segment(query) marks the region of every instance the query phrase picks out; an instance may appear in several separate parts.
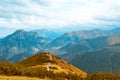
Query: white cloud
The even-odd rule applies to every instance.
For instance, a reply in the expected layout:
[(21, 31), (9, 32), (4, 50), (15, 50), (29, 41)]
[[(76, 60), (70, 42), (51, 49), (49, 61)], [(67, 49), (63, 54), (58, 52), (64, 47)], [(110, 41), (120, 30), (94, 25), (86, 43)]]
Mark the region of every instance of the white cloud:
[[(56, 26), (59, 27), (64, 27), (74, 25), (80, 25), (78, 26), (85, 25), (94, 25), (94, 26), (98, 25), (102, 26), (101, 25), (105, 26), (108, 25), (115, 25), (120, 26), (118, 17), (120, 17), (120, 1), (118, 0), (13, 0), (12, 2), (9, 0), (5, 0), (0, 2), (0, 26), (10, 27), (15, 28), (55, 28)], [(8, 19), (7, 16), (10, 16)]]

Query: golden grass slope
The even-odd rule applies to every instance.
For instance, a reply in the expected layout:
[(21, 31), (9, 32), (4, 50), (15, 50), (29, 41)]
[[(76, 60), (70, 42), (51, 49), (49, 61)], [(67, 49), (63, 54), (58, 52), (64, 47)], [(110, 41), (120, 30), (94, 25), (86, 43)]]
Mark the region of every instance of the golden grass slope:
[(48, 79), (43, 79), (35, 78), (25, 77), (13, 76), (0, 76), (0, 80), (50, 80)]
[(17, 63), (18, 66), (18, 64), (21, 65), (31, 68), (35, 68), (38, 67), (36, 68), (43, 67), (47, 69), (48, 66), (49, 68), (49, 70), (53, 71), (55, 73), (59, 73), (63, 72), (67, 74), (71, 73), (74, 74), (78, 75), (79, 77), (79, 75), (84, 78), (87, 77), (87, 73), (75, 67), (67, 62), (56, 56), (48, 52), (42, 52), (44, 53), (37, 54), (29, 58)]

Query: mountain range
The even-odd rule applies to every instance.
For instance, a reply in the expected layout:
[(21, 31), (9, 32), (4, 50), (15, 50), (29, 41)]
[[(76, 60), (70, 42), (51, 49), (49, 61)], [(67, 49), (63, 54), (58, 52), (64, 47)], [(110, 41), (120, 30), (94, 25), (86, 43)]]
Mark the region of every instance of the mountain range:
[[(94, 72), (98, 71), (113, 72), (113, 73), (119, 70), (119, 66), (116, 68), (112, 67), (114, 69), (111, 69), (111, 64), (112, 65), (119, 65), (119, 63), (119, 62), (115, 64), (111, 62), (118, 62), (112, 58), (119, 55), (118, 51), (119, 53), (120, 33), (120, 28), (115, 28), (117, 29), (107, 30), (100, 30), (96, 29), (90, 30), (83, 30), (68, 32), (62, 35), (63, 34), (59, 34), (58, 36), (59, 31), (58, 34), (56, 31), (55, 33), (48, 30), (37, 30), (30, 31), (18, 30), (13, 33), (9, 35), (4, 38), (0, 39), (0, 54), (4, 57), (10, 61), (15, 63), (35, 54), (35, 53), (45, 51), (53, 52), (55, 54), (63, 58), (79, 68), (82, 69), (87, 72)], [(110, 56), (111, 57), (111, 61), (108, 60)], [(93, 57), (96, 62), (96, 63), (91, 59), (93, 59)], [(104, 66), (108, 66), (106, 67), (103, 69)], [(94, 64), (92, 64), (92, 60)], [(108, 67), (109, 65), (110, 67), (110, 68)], [(47, 32), (48, 31), (48, 34)], [(54, 35), (56, 36), (53, 36)], [(112, 53), (112, 56), (111, 55)], [(97, 65), (99, 66), (96, 66)]]
[(120, 32), (120, 28), (116, 28), (112, 30), (100, 30), (96, 29), (90, 30), (81, 30), (69, 32), (66, 33), (56, 39), (52, 41), (47, 45), (46, 50), (55, 51), (57, 48), (57, 50), (63, 47), (77, 43), (82, 40), (89, 39), (93, 39), (94, 38), (108, 36), (116, 34), (119, 34)]
[(120, 34), (116, 34), (116, 35), (105, 36), (103, 37), (99, 37), (91, 39), (87, 39), (81, 40), (79, 42), (72, 44), (74, 43), (69, 43), (69, 44), (63, 47), (56, 51), (60, 52), (64, 53), (61, 55), (65, 56), (67, 53), (67, 57), (69, 53), (69, 55), (72, 54), (76, 54), (80, 52), (92, 51), (101, 49), (112, 45), (120, 43)]

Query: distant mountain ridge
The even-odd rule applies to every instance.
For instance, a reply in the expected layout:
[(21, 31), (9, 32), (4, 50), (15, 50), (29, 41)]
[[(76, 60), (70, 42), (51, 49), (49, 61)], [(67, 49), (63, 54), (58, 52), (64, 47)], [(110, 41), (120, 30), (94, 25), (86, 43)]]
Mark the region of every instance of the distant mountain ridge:
[(66, 60), (75, 66), (89, 73), (98, 72), (106, 72), (115, 73), (119, 71), (120, 69), (120, 44), (117, 44), (106, 48), (104, 48), (100, 50), (94, 51), (90, 51), (76, 54), (76, 55), (67, 56), (66, 59)]
[(43, 29), (39, 29), (37, 30), (32, 30), (33, 32), (37, 32), (39, 35), (40, 36), (47, 39), (48, 40), (53, 40), (57, 38), (63, 34), (65, 33), (61, 31), (56, 30), (58, 31), (53, 30)]
[(107, 36), (103, 37), (99, 37), (91, 39), (87, 39), (81, 40), (78, 42), (73, 44), (71, 43), (57, 50), (58, 54), (60, 52), (64, 54), (63, 56), (67, 55), (66, 56), (73, 54), (76, 54), (80, 52), (84, 52), (98, 50), (106, 47), (120, 43), (120, 34), (116, 34), (116, 35)]
[(75, 31), (66, 33), (58, 38), (52, 41), (48, 46), (51, 47), (55, 47), (53, 46), (57, 47), (64, 46), (67, 44), (71, 43), (75, 43), (83, 39), (89, 39), (102, 36), (108, 36), (106, 32), (105, 31), (93, 30), (85, 30), (83, 31)]
[(57, 49), (67, 45), (70, 43), (76, 43), (81, 40), (86, 39), (91, 39), (99, 37), (109, 36), (110, 35), (119, 34), (120, 32), (120, 28), (115, 28), (117, 29), (109, 30), (100, 30), (96, 29), (90, 30), (80, 30), (66, 33), (54, 40), (49, 44), (48, 45), (47, 47), (50, 49), (51, 48), (52, 49), (56, 49), (57, 47)]

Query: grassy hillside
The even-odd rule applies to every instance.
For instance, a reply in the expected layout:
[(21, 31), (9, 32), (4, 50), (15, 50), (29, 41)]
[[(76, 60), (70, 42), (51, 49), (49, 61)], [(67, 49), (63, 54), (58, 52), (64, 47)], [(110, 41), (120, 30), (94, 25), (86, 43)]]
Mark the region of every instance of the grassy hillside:
[[(20, 77), (20, 76), (0, 76), (0, 80), (47, 80), (47, 79), (40, 79), (40, 78)], [(48, 79), (48, 80), (50, 80)]]
[(85, 78), (87, 77), (87, 73), (83, 72), (85, 71), (79, 70), (79, 69), (75, 67), (58, 57), (48, 52), (44, 52), (37, 54), (31, 57), (29, 57), (29, 58), (15, 64), (10, 63), (8, 62), (0, 63), (0, 73), (1, 75), (12, 76), (21, 76), (36, 77), (44, 79), (46, 77), (57, 80), (61, 80), (70, 79), (75, 80)]
[(46, 77), (42, 78), (38, 77), (40, 78), (36, 78), (35, 76), (24, 77), (26, 76), (7, 76), (3, 75), (5, 76), (1, 75), (0, 76), (0, 80), (119, 80), (120, 78), (120, 73), (113, 74), (111, 73), (103, 73), (99, 72), (97, 73), (87, 74), (89, 75), (85, 78), (81, 78), (77, 76), (71, 75), (69, 74), (67, 77), (66, 75), (62, 73), (63, 74), (58, 74), (51, 78)]
[(50, 72), (51, 71), (53, 71), (53, 73), (60, 73), (65, 72), (63, 73), (70, 74), (68, 73), (73, 74), (80, 75), (82, 77), (86, 77), (87, 75), (84, 71), (80, 70), (67, 62), (56, 56), (48, 52), (41, 52), (43, 53), (39, 53), (31, 57), (29, 57), (29, 58), (24, 60), (17, 63), (16, 64), (16, 65), (20, 65), (31, 68), (37, 68), (42, 67), (46, 69), (48, 69), (47, 67), (49, 67)]

